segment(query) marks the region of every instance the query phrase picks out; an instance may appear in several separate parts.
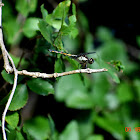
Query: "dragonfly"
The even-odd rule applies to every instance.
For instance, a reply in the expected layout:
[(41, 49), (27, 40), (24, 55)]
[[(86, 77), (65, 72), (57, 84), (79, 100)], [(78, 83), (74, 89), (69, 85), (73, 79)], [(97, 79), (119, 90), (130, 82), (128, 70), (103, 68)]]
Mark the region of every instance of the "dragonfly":
[(81, 66), (82, 69), (86, 69), (87, 68), (87, 64), (93, 64), (94, 63), (94, 59), (92, 58), (88, 58), (87, 55), (90, 54), (96, 53), (96, 52), (82, 53), (78, 54), (78, 55), (66, 53), (65, 52), (61, 52), (54, 50), (49, 49), (50, 52), (62, 54), (66, 56), (68, 56), (78, 60), (80, 62)]

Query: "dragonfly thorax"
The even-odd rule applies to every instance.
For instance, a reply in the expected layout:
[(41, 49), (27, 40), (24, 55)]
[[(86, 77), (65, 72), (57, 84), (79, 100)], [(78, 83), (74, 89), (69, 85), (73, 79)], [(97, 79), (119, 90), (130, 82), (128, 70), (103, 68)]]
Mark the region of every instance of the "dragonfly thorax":
[(83, 56), (79, 56), (78, 59), (80, 61), (87, 61), (89, 59), (87, 57)]
[(88, 61), (89, 64), (92, 64), (94, 61), (93, 57), (92, 59), (91, 57)]

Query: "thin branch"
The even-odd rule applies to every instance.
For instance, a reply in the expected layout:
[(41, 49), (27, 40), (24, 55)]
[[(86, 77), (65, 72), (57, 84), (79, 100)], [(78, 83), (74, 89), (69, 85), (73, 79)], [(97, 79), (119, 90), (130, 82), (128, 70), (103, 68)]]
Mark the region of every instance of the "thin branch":
[(4, 61), (4, 66), (5, 70), (9, 73), (13, 72), (13, 70), (9, 63), (8, 58), (6, 52), (6, 50), (3, 40), (2, 25), (2, 6), (4, 6), (4, 3), (3, 5), (2, 0), (0, 0), (0, 44), (1, 48)]
[(29, 72), (25, 70), (19, 71), (18, 72), (19, 75), (25, 75), (30, 76), (34, 78), (56, 78), (61, 76), (72, 75), (70, 74), (85, 73), (89, 73), (87, 74), (102, 72), (108, 71), (108, 70), (104, 68), (102, 69), (92, 69), (86, 68), (88, 69), (81, 69), (65, 72), (61, 73), (57, 73), (49, 74), (37, 72)]
[[(3, 5), (2, 0), (0, 0), (0, 44), (1, 48), (4, 61), (4, 67), (8, 73), (10, 73), (14, 71), (14, 82), (12, 90), (10, 96), (8, 100), (2, 116), (2, 127), (3, 139), (6, 140), (7, 140), (6, 136), (5, 127), (5, 120), (6, 114), (7, 112), (13, 97), (13, 95), (14, 95), (17, 84), (18, 74), (16, 68), (12, 59), (6, 49), (4, 43), (3, 39), (2, 26), (2, 6), (4, 6), (4, 3)], [(12, 65), (12, 67), (10, 66), (9, 61), (10, 59), (10, 61)], [(9, 60), (8, 59), (9, 57)]]
[(11, 57), (6, 50), (5, 50), (9, 59), (11, 62), (14, 72), (14, 82), (12, 90), (8, 100), (5, 108), (2, 116), (2, 125), (3, 139), (6, 140), (7, 140), (6, 136), (5, 127), (5, 120), (6, 114), (7, 112), (13, 97), (13, 95), (14, 95), (17, 84), (18, 74), (17, 70), (13, 61)]

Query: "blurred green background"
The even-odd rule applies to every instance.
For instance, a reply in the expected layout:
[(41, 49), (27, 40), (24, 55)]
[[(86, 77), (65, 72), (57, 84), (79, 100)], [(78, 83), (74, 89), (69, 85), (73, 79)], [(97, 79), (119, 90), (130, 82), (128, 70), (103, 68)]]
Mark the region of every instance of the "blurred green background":
[[(108, 72), (85, 74), (76, 74), (57, 78), (49, 79), (34, 78), (27, 76), (19, 76), (18, 81), (18, 85), (13, 99), (8, 111), (6, 119), (7, 136), (8, 140), (91, 140), (104, 140), (108, 139), (117, 140), (139, 140), (140, 136), (139, 128), (140, 126), (140, 77), (139, 73), (140, 69), (140, 29), (138, 24), (115, 24), (98, 22), (100, 3), (90, 0), (68, 0), (64, 1), (54, 0), (32, 0), (28, 1), (24, 0), (13, 0), (9, 1), (3, 1), (4, 5), (2, 13), (2, 20), (4, 39), (6, 47), (13, 59), (18, 70), (36, 71), (50, 74), (56, 72), (61, 72), (78, 69), (80, 65), (73, 59), (62, 55), (48, 52), (48, 49), (56, 50), (76, 54), (95, 51), (97, 53), (88, 55), (96, 61), (87, 67), (94, 69), (107, 68)], [(0, 54), (0, 66), (1, 70), (0, 83), (0, 110), (1, 116), (12, 88), (13, 80), (13, 74), (7, 74), (3, 68), (3, 63), (2, 54)], [(0, 139), (2, 139), (2, 134), (0, 131)], [(104, 12), (100, 18), (105, 16)]]

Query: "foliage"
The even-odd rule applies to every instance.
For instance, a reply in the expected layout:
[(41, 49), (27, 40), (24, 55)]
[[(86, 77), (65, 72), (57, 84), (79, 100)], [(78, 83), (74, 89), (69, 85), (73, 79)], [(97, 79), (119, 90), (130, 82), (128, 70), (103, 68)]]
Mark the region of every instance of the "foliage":
[[(86, 52), (91, 52), (96, 51), (96, 54), (90, 55), (88, 57), (94, 57), (95, 63), (88, 67), (93, 68), (107, 68), (108, 72), (104, 73), (86, 74), (81, 74), (71, 75), (55, 79), (50, 79), (30, 78), (26, 76), (19, 76), (17, 87), (6, 118), (6, 129), (8, 140), (16, 139), (17, 140), (47, 140), (91, 140), (116, 139), (133, 139), (138, 140), (140, 136), (140, 133), (125, 132), (125, 127), (130, 127), (134, 130), (140, 123), (139, 117), (140, 95), (140, 78), (136, 75), (131, 75), (139, 70), (139, 64), (129, 59), (129, 55), (127, 52), (125, 42), (115, 37), (110, 29), (102, 26), (98, 27), (95, 33), (95, 38), (94, 40), (89, 29), (88, 19), (80, 9), (76, 9), (76, 5), (69, 0), (62, 1), (50, 13), (49, 7), (45, 8), (46, 4), (42, 4), (39, 11), (38, 11), (37, 7), (39, 7), (37, 0), (18, 0), (12, 1), (16, 6), (12, 5), (10, 1), (6, 1), (3, 10), (3, 28), (6, 45), (9, 46), (11, 54), (15, 64), (18, 69), (25, 69), (28, 71), (37, 71), (46, 73), (61, 72), (76, 69), (79, 67), (76, 61), (60, 54), (56, 55), (49, 52), (48, 49), (52, 49), (67, 52), (77, 53), (83, 50)], [(0, 105), (0, 111), (2, 115), (7, 100), (10, 94), (11, 85), (13, 84), (13, 74), (7, 74), (5, 70), (1, 70), (1, 80), (3, 85), (0, 89), (1, 96)], [(33, 94), (37, 94), (37, 100), (34, 108), (28, 112), (30, 117), (26, 119), (25, 115), (21, 114), (25, 107), (29, 110), (28, 105), (33, 100), (29, 98)], [(50, 99), (50, 95), (54, 97), (54, 103), (50, 103)], [(99, 46), (93, 46), (95, 45), (96, 38), (100, 43)], [(68, 114), (60, 108), (61, 105), (67, 110)], [(138, 46), (140, 46), (140, 39), (138, 35), (137, 38)], [(41, 11), (42, 17), (35, 16)], [(25, 118), (21, 123), (20, 115)], [(71, 109), (74, 113), (74, 115), (68, 113)], [(20, 52), (13, 52), (19, 47)], [(22, 54), (25, 50), (24, 57), (20, 57)], [(84, 2), (87, 0), (79, 0), (79, 2)], [(31, 43), (27, 43), (27, 40), (31, 40)], [(55, 111), (57, 111), (58, 118), (56, 116)], [(38, 102), (39, 98), (41, 98), (41, 102)], [(50, 104), (45, 104), (47, 100)], [(58, 119), (60, 123), (56, 123)], [(61, 118), (58, 117), (61, 113)], [(42, 98), (46, 99), (44, 103), (44, 101)], [(2, 136), (0, 133), (0, 140)]]

